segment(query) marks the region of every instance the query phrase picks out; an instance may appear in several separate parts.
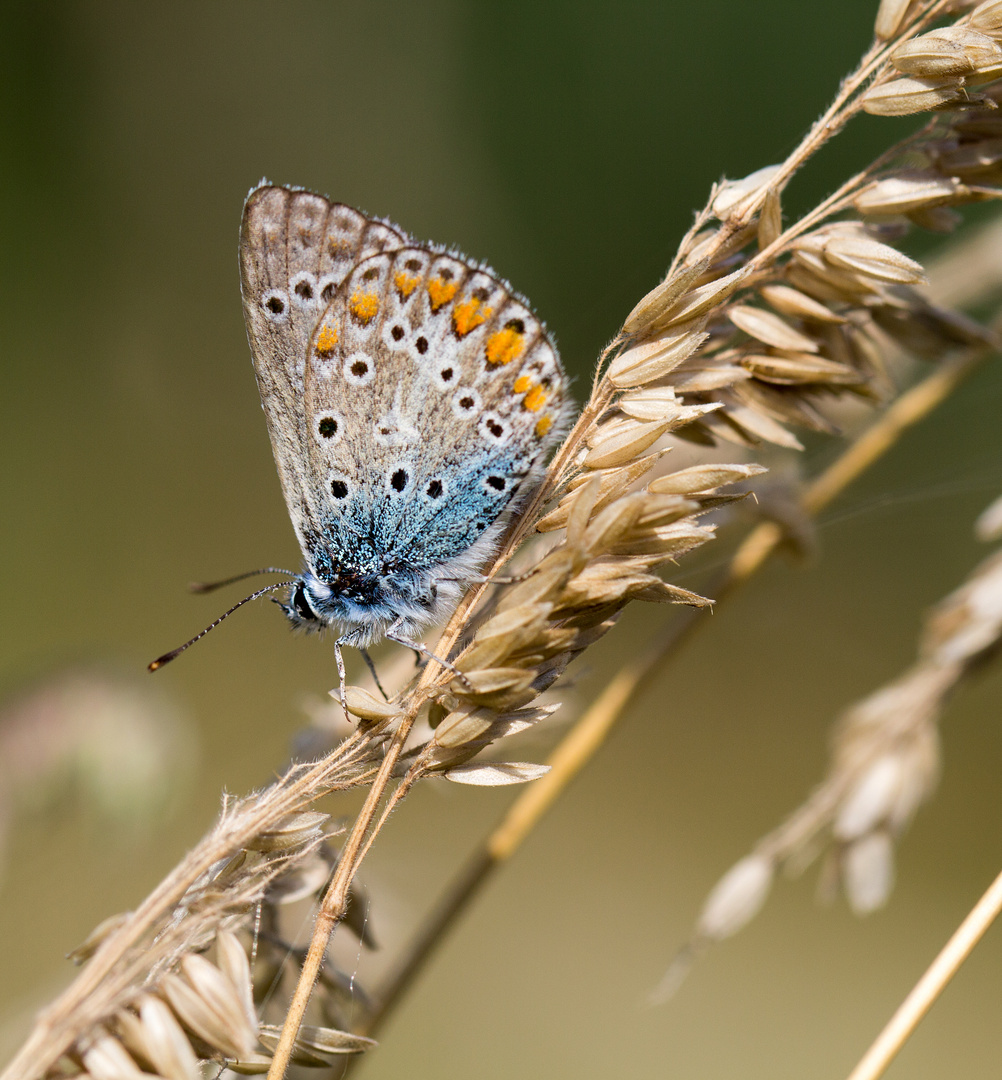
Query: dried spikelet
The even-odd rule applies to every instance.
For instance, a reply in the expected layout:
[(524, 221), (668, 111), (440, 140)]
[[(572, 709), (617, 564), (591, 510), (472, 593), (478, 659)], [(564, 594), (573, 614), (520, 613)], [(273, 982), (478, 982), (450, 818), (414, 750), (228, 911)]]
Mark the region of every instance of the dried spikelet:
[(902, 116), (967, 102), (969, 98), (965, 91), (952, 80), (947, 78), (902, 78), (876, 86), (865, 94), (863, 106), (868, 113), (881, 116)]
[(697, 928), (699, 936), (714, 940), (721, 940), (736, 933), (760, 911), (767, 898), (774, 872), (769, 861), (757, 855), (750, 855), (742, 859), (730, 869), (711, 891), (700, 914)]
[(741, 360), (742, 366), (764, 382), (785, 385), (821, 384), (832, 385), (855, 385), (865, 381), (865, 374), (847, 365), (808, 354), (778, 355), (745, 354)]
[[(330, 1028), (305, 1025), (300, 1028), (296, 1041), (296, 1064), (320, 1066), (332, 1064), (329, 1058), (360, 1053), (377, 1046), (375, 1040), (359, 1035)], [(277, 1045), (281, 1029), (271, 1025), (261, 1025), (260, 1037), (263, 1044), (271, 1048)]]
[(272, 828), (262, 831), (253, 841), (253, 850), (264, 852), (283, 851), (313, 844), (324, 836), (324, 827), (330, 819), (329, 815), (314, 811), (310, 811), (294, 815)]
[(87, 1042), (87, 1046), (82, 1047), (81, 1058), (88, 1073), (97, 1080), (142, 1080), (144, 1073), (119, 1041), (98, 1027)]
[(165, 998), (185, 1025), (210, 1046), (218, 1048), (226, 1055), (241, 1058), (255, 1052), (257, 1042), (256, 1019), (249, 1019), (243, 1006), (242, 994), (229, 980), (220, 969), (198, 954), (187, 954), (181, 961), (181, 976), (168, 974), (161, 984)]
[(721, 487), (740, 482), (762, 474), (767, 471), (760, 465), (724, 465), (709, 464), (693, 466), (652, 480), (648, 487), (650, 491), (659, 494), (690, 494), (714, 492)]
[(911, 3), (911, 0), (881, 0), (878, 10), (874, 29), (876, 38), (883, 40), (889, 40), (897, 33)]
[(626, 418), (619, 420), (607, 421), (598, 427), (588, 442), (589, 449), (582, 463), (586, 468), (601, 469), (624, 466), (630, 463), (651, 446), (669, 430), (672, 421), (659, 421), (647, 422)]
[(876, 181), (861, 190), (852, 201), (859, 213), (881, 215), (908, 214), (918, 211), (942, 207), (959, 201), (967, 192), (956, 178), (942, 175), (931, 171), (926, 172), (908, 171)]
[(132, 912), (124, 912), (109, 917), (103, 920), (90, 932), (82, 943), (68, 953), (66, 958), (78, 966), (91, 958), (103, 942), (127, 923), (131, 916)]
[(770, 186), (780, 170), (780, 166), (775, 165), (764, 167), (737, 181), (726, 181), (718, 187), (717, 191), (711, 202), (711, 209), (718, 218), (725, 219), (745, 204), (751, 198)]
[(676, 275), (670, 275), (642, 299), (624, 321), (623, 330), (627, 335), (636, 336), (648, 327), (678, 300), (703, 273), (708, 265), (708, 260), (702, 260), (687, 267)]
[(988, 36), (968, 27), (952, 26), (927, 33), (903, 43), (891, 52), (891, 61), (898, 70), (906, 74), (923, 77), (962, 76), (1002, 64), (1002, 49)]
[(1002, 37), (1002, 2), (998, 0), (988, 0), (978, 6), (970, 13), (968, 24), (972, 29), (995, 38)]
[(524, 783), (538, 778), (550, 770), (548, 766), (529, 763), (511, 762), (503, 763), (465, 765), (450, 769), (443, 773), (445, 778), (454, 782), (478, 786), (501, 786)]
[(201, 1075), (197, 1058), (189, 1040), (171, 1010), (164, 1001), (149, 994), (142, 994), (135, 1004), (139, 1015), (125, 1009), (116, 1016), (115, 1026), (127, 1049), (147, 1067), (168, 1080), (199, 1080)]
[(925, 283), (926, 279), (922, 266), (886, 244), (848, 233), (841, 235), (833, 235), (825, 244), (824, 250), (825, 258), (835, 266), (847, 269), (878, 282), (893, 284)]
[(620, 389), (640, 386), (664, 377), (696, 350), (708, 338), (698, 320), (692, 327), (627, 350), (614, 358), (605, 373), (614, 387)]
[(644, 331), (645, 335), (658, 334), (672, 326), (676, 326), (694, 320), (720, 305), (739, 288), (746, 277), (746, 271), (742, 269), (691, 290), (685, 294), (671, 307), (649, 324)]
[[(399, 715), (399, 707), (389, 702), (377, 698), (367, 691), (358, 687), (346, 687), (345, 701), (348, 711), (362, 720), (373, 721), (385, 721)], [(340, 693), (339, 688), (336, 692), (332, 690), (332, 696)]]
[(762, 309), (741, 305), (734, 305), (727, 310), (728, 317), (733, 324), (750, 336), (767, 345), (784, 350), (813, 353), (818, 351), (819, 346), (815, 340), (791, 326), (781, 318)]

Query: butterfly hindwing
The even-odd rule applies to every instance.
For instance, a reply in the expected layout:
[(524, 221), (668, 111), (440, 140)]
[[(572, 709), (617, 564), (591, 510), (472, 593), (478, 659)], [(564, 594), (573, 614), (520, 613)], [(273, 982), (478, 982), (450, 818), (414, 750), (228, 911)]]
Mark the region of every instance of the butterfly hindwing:
[(556, 354), (539, 320), (492, 272), (428, 247), (405, 246), (360, 260), (336, 290), (309, 342), (305, 374), (306, 452), (317, 484), (315, 510), (325, 548), (360, 571), (431, 570), (467, 551), (509, 505), (549, 442), (562, 413), (565, 385)]

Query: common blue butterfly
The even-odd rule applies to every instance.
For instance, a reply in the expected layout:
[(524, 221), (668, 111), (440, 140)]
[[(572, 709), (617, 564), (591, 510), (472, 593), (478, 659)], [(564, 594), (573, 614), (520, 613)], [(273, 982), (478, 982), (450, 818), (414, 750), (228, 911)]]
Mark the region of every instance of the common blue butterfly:
[(293, 624), (309, 629), (335, 628), (339, 672), (341, 645), (364, 647), (381, 636), (427, 653), (413, 636), (456, 604), (463, 586), (490, 555), (509, 513), (531, 485), (541, 458), (559, 432), (565, 409), (566, 381), (555, 347), (529, 306), (489, 268), (439, 247), (416, 243), (396, 226), (306, 191), (262, 183), (247, 197), (239, 241), (244, 315), (259, 389), (282, 489), (306, 563), (282, 606)]

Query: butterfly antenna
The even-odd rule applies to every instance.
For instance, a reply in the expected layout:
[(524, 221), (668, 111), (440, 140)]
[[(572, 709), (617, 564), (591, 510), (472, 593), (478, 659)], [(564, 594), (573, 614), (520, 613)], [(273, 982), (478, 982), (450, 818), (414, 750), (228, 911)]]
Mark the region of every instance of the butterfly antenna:
[(294, 576), (294, 572), (287, 569), (274, 567), (266, 567), (246, 572), (223, 580), (208, 583), (200, 582), (191, 582), (188, 587), (191, 592), (200, 594), (212, 592), (217, 589), (257, 575), (279, 573)]
[(235, 604), (187, 642), (156, 659), (148, 665), (148, 669), (151, 673), (162, 667), (203, 637), (238, 609), (247, 603), (271, 591), (296, 584), (295, 580), (276, 583), (256, 591)]

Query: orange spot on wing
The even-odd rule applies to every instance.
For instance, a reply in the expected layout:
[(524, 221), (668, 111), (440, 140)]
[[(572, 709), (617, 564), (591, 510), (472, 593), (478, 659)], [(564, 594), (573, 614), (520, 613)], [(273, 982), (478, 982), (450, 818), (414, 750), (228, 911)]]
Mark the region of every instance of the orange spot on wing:
[(483, 306), (481, 301), (474, 297), (462, 303), (457, 304), (453, 312), (453, 323), (456, 334), (461, 338), (483, 323), (492, 313), (492, 309)]
[(552, 426), (553, 421), (551, 416), (545, 415), (539, 419), (535, 427), (536, 435), (541, 438), (544, 437)]
[(372, 320), (379, 310), (379, 299), (375, 293), (369, 293), (363, 294), (356, 291), (351, 298), (349, 305), (350, 313), (365, 326)]
[(315, 351), (318, 356), (323, 359), (328, 359), (334, 352), (339, 339), (337, 331), (332, 327), (326, 324), (322, 328), (317, 338), (315, 346)]
[(524, 393), (529, 390), (532, 384), (531, 378), (527, 375), (521, 375), (515, 382), (513, 386), (513, 391), (517, 394)]
[(538, 385), (528, 392), (523, 400), (523, 407), (528, 410), (535, 412), (540, 410), (546, 402), (548, 395), (540, 385)]
[(431, 302), (432, 313), (437, 313), (440, 308), (451, 301), (458, 291), (458, 284), (438, 277), (428, 282), (427, 289)]
[(522, 349), (523, 335), (511, 328), (505, 328), (490, 336), (486, 345), (486, 357), (489, 364), (496, 365), (506, 365), (518, 357)]
[(394, 277), (394, 283), (401, 298), (405, 300), (411, 295), (418, 285), (420, 280), (419, 278), (400, 271)]

